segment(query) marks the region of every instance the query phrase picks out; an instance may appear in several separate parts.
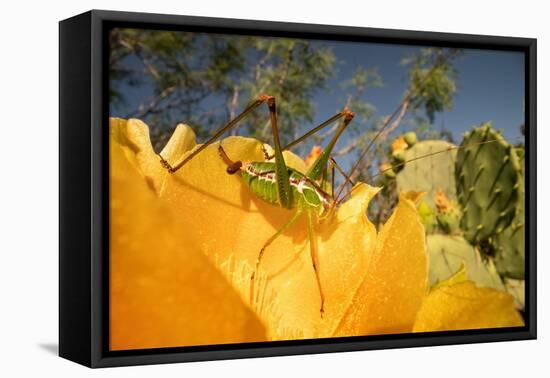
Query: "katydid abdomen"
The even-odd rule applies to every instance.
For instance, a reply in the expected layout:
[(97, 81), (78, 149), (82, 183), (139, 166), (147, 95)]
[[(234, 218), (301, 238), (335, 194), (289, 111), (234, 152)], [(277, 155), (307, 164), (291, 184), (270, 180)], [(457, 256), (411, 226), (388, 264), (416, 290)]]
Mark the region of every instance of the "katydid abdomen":
[[(291, 190), (290, 201), (290, 208), (295, 208), (299, 206), (313, 208), (321, 215), (332, 206), (334, 201), (332, 197), (323, 191), (319, 186), (305, 175), (296, 170), (291, 168), (287, 168)], [(275, 162), (250, 162), (243, 164), (241, 171), (241, 175), (244, 182), (256, 196), (273, 205), (280, 205), (277, 189), (275, 166)]]

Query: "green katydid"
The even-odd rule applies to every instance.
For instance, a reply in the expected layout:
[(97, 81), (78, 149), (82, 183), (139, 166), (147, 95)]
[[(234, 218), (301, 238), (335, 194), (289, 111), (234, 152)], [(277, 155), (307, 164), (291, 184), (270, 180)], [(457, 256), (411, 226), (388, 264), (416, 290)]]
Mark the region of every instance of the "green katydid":
[[(240, 172), (244, 182), (258, 197), (274, 205), (296, 210), (290, 220), (265, 242), (257, 257), (254, 270), (251, 276), (251, 301), (253, 297), (254, 283), (265, 249), (272, 243), (305, 213), (307, 217), (308, 233), (311, 257), (320, 295), (320, 311), (322, 316), (324, 309), (324, 295), (319, 275), (319, 263), (313, 224), (314, 214), (321, 219), (327, 217), (336, 204), (335, 199), (324, 190), (328, 163), (333, 167), (338, 165), (330, 155), (339, 137), (354, 117), (353, 112), (346, 108), (289, 145), (285, 149), (289, 148), (306, 138), (314, 132), (343, 117), (342, 122), (327, 146), (305, 174), (286, 166), (280, 143), (277, 122), (276, 101), (274, 97), (267, 95), (262, 95), (233, 120), (219, 130), (205, 143), (195, 150), (179, 163), (172, 166), (161, 156), (161, 163), (171, 172), (177, 171), (205, 148), (234, 126), (245, 116), (262, 103), (266, 103), (269, 109), (274, 141), (274, 161), (248, 162), (232, 161), (220, 143), (219, 152), (221, 157), (227, 165), (227, 173), (232, 174)], [(270, 157), (266, 152), (266, 158)], [(338, 170), (343, 171), (339, 166)]]

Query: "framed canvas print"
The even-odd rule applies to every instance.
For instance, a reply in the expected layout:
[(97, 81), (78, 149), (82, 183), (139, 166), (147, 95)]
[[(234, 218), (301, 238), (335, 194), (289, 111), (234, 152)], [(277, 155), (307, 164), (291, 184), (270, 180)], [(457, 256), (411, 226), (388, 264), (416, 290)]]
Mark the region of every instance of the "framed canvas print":
[(532, 39), (102, 11), (92, 11), (60, 22), (60, 356), (91, 367), (144, 364), (527, 339), (536, 338), (536, 142), (536, 40)]

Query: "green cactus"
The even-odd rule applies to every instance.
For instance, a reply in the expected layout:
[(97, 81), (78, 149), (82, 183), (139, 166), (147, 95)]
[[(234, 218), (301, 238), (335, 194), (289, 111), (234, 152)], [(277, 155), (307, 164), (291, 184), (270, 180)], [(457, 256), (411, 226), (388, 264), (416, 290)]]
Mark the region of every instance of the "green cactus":
[(489, 122), (466, 133), (456, 157), (456, 191), (463, 213), (461, 224), (465, 237), (471, 244), (478, 245), (489, 240), (491, 236), (502, 232), (511, 222), (516, 212), (519, 195), (520, 177), (519, 173), (520, 168), (517, 156), (512, 146), (502, 137), (500, 133), (492, 128)]
[(406, 163), (404, 167), (397, 175), (397, 186), (399, 191), (423, 191), (427, 193), (423, 199), (433, 210), (435, 207), (435, 198), (437, 191), (442, 190), (451, 201), (456, 200), (455, 181), (455, 162), (456, 150), (445, 151), (455, 146), (445, 141), (420, 141), (405, 151), (405, 161), (435, 153), (434, 155)]
[(477, 249), (470, 244), (463, 238), (459, 236), (452, 236), (435, 234), (427, 236), (427, 243), (430, 263), (429, 268), (429, 283), (431, 287), (439, 282), (446, 280), (454, 274), (464, 265), (468, 279), (475, 282), (479, 286), (491, 287), (500, 290), (505, 290), (504, 285), (491, 260), (483, 261)]
[(499, 273), (504, 277), (516, 279), (523, 279), (525, 270), (525, 252), (524, 248), (525, 238), (525, 228), (523, 223), (512, 224), (495, 237), (495, 264)]
[(519, 146), (514, 148), (515, 151), (517, 156), (520, 163), (521, 174), (524, 175), (524, 164), (525, 154), (525, 150), (524, 146)]
[[(508, 227), (501, 232), (496, 234), (493, 241), (495, 252), (495, 264), (499, 273), (504, 277), (515, 279), (524, 279), (525, 265), (525, 195), (523, 174), (520, 174), (519, 198), (516, 213), (512, 222)], [(522, 173), (524, 166), (524, 154), (520, 154), (518, 159)]]

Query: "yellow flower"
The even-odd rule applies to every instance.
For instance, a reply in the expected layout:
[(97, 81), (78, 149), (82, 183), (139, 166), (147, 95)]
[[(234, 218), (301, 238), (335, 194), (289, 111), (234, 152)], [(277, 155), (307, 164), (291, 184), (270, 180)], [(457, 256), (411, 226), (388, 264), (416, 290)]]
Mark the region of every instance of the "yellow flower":
[(447, 280), (436, 285), (424, 300), (415, 320), (413, 332), (422, 332), (439, 331), (522, 326), (524, 321), (515, 309), (513, 297), (506, 293), (490, 288), (476, 287), (474, 283), (466, 279), (466, 273), (463, 268)]
[[(418, 218), (415, 203), (419, 194), (403, 193), (393, 215), (378, 233), (366, 216), (366, 208), (378, 189), (361, 183), (354, 188), (351, 199), (341, 205), (328, 221), (316, 224), (320, 277), (326, 299), (324, 317), (319, 316), (320, 299), (310, 256), (305, 218), (298, 222), (266, 249), (255, 288), (255, 297), (250, 304), (250, 277), (260, 248), (294, 213), (263, 202), (244, 185), (239, 175), (229, 175), (218, 153), (217, 143), (208, 147), (177, 172), (170, 174), (162, 166), (150, 143), (148, 127), (139, 120), (110, 119), (111, 151), (111, 349), (120, 349), (194, 345), (407, 332), (426, 329), (414, 324), (421, 314), (433, 312), (447, 320), (448, 303), (428, 293), (427, 280), (428, 265), (423, 227)], [(231, 160), (261, 161), (265, 158), (262, 144), (254, 139), (231, 136), (221, 142)], [(161, 155), (171, 163), (177, 162), (196, 146), (193, 131), (185, 125), (179, 125)], [(293, 153), (284, 152), (286, 164), (302, 171), (306, 168), (304, 162)], [(487, 327), (508, 326), (500, 317), (487, 314)]]
[(397, 137), (392, 143), (391, 146), (391, 150), (393, 154), (396, 154), (405, 150), (409, 147), (403, 136), (399, 136), (401, 137)]

